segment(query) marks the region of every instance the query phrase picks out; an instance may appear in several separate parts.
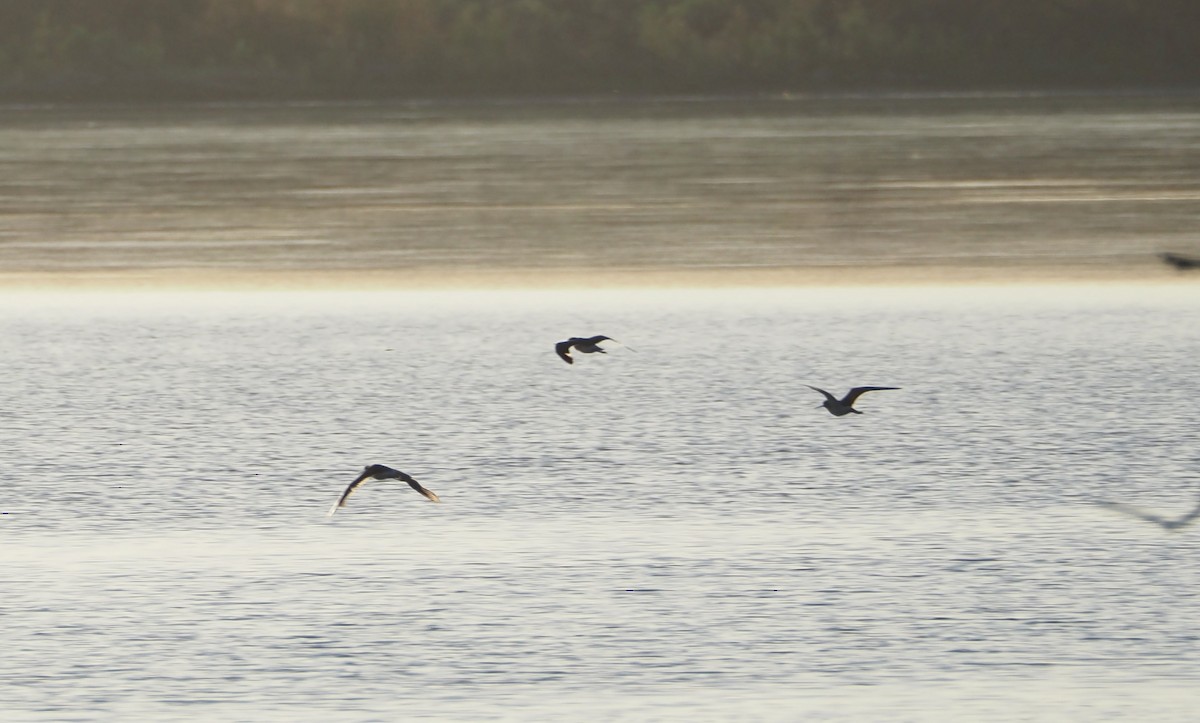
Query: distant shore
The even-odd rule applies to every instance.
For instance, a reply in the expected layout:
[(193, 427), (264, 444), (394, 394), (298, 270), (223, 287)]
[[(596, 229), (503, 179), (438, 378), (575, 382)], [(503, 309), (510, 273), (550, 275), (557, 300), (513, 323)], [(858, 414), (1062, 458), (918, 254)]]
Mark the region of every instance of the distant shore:
[(11, 101), (127, 101), (337, 99), (402, 99), (433, 96), (545, 96), (589, 94), (708, 93), (876, 89), (1099, 88), (1117, 89), (1195, 87), (1200, 83), (1200, 45), (1194, 42), (1200, 11), (1194, 0), (1159, 0), (1149, 3), (1107, 0), (946, 3), (940, 0), (893, 0), (885, 3), (818, 0), (758, 0), (750, 4), (672, 0), (483, 3), (460, 0), (288, 0), (89, 3), (64, 0), (0, 4), (0, 99)]

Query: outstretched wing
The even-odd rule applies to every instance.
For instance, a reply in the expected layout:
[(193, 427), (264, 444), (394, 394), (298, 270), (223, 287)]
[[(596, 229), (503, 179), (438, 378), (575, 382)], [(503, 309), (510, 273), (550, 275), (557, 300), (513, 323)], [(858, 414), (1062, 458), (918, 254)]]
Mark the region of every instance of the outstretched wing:
[(371, 469), (370, 466), (347, 487), (339, 499), (330, 509), (326, 516), (331, 516), (340, 508), (345, 506), (348, 499), (357, 489), (364, 482), (372, 477)]
[(555, 346), (555, 353), (568, 364), (573, 364), (574, 362), (569, 353), (574, 343), (572, 340), (558, 342)]
[(618, 340), (602, 335), (597, 335), (584, 340), (587, 344), (595, 345), (605, 341), (611, 342), (630, 351), (636, 351)]
[(867, 386), (862, 387), (857, 387), (850, 390), (842, 401), (842, 403), (848, 406), (852, 406), (859, 396), (867, 392), (885, 390), (896, 390), (901, 388), (891, 387)]
[(811, 385), (804, 385), (822, 394), (828, 401), (835, 402), (839, 401), (828, 392), (824, 390)]
[(1200, 268), (1200, 259), (1193, 259), (1169, 252), (1159, 253), (1159, 257), (1165, 262), (1178, 269), (1183, 270), (1196, 268)]
[(1100, 501), (1096, 503), (1104, 507), (1165, 527), (1169, 529), (1169, 522), (1161, 516), (1151, 513), (1145, 511), (1127, 504), (1104, 501)]
[(1181, 527), (1190, 524), (1198, 518), (1200, 518), (1200, 503), (1198, 503), (1196, 507), (1182, 517), (1175, 521), (1176, 527)]
[(1173, 519), (1168, 519), (1156, 514), (1150, 513), (1135, 507), (1121, 503), (1114, 503), (1100, 500), (1099, 505), (1158, 525), (1169, 531), (1177, 530), (1189, 525), (1200, 517), (1200, 504), (1181, 517)]
[(401, 478), (408, 483), (413, 489), (435, 503), (440, 502), (438, 495), (423, 486), (410, 476), (405, 475)]

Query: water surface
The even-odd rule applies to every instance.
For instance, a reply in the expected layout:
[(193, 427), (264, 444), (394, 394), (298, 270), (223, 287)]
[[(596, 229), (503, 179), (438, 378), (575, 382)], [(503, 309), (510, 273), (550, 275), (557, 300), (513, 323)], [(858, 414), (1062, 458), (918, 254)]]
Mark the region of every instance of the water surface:
[[(1200, 297), (1192, 285), (1174, 284), (607, 292), (6, 294), (0, 297), (3, 433), (1, 449), (5, 644), (0, 677), (6, 719), (445, 720), (864, 720), (1188, 720), (1197, 701), (1197, 530), (1170, 533), (1093, 504), (1107, 498), (1179, 515), (1197, 503), (1200, 372)], [(434, 506), (401, 484), (369, 483), (331, 520), (324, 513), (362, 466), (373, 461), (404, 468), (443, 498)], [(862, 397), (863, 415), (833, 419), (805, 383), (838, 391), (862, 383), (903, 387)], [(563, 365), (551, 344), (570, 335), (604, 332), (633, 347)]]

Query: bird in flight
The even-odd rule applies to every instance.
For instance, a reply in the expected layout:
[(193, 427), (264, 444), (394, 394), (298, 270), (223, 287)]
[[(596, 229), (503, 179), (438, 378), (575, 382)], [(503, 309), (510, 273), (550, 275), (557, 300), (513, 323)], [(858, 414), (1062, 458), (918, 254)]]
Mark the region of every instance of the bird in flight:
[(820, 406), (824, 407), (834, 416), (843, 416), (851, 413), (860, 414), (863, 413), (853, 408), (853, 404), (862, 394), (870, 391), (891, 390), (901, 389), (896, 387), (864, 386), (851, 389), (843, 398), (839, 400), (825, 390), (809, 385), (804, 385), (824, 395), (826, 399)]
[(1126, 504), (1103, 501), (1099, 501), (1098, 504), (1109, 509), (1115, 510), (1157, 525), (1168, 531), (1175, 531), (1187, 526), (1200, 517), (1200, 502), (1191, 510), (1180, 517), (1169, 519)]
[(625, 346), (619, 342), (607, 336), (599, 335), (586, 338), (573, 337), (567, 340), (556, 343), (555, 351), (559, 357), (569, 364), (573, 364), (574, 360), (571, 355), (572, 349), (580, 353), (588, 354), (595, 353), (605, 354), (607, 352), (598, 345), (602, 342), (608, 341)]
[(364, 468), (362, 472), (345, 490), (339, 499), (329, 510), (328, 516), (332, 516), (338, 509), (345, 506), (349, 497), (368, 479), (380, 480), (395, 479), (404, 481), (415, 490), (433, 502), (440, 502), (439, 498), (434, 492), (425, 488), (412, 477), (401, 471), (379, 464), (374, 464)]
[(1168, 252), (1164, 252), (1159, 254), (1161, 260), (1177, 269), (1182, 271), (1196, 269), (1200, 268), (1200, 259), (1188, 257), (1173, 253)]

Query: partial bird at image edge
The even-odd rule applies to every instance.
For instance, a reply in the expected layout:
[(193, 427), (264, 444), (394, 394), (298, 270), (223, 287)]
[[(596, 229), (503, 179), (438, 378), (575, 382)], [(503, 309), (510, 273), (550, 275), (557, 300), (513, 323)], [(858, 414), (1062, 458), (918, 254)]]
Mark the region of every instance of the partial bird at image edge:
[(1175, 518), (1167, 518), (1124, 503), (1105, 501), (1097, 501), (1098, 505), (1156, 525), (1167, 531), (1177, 531), (1190, 525), (1200, 518), (1200, 500), (1198, 500), (1196, 506), (1185, 514)]

